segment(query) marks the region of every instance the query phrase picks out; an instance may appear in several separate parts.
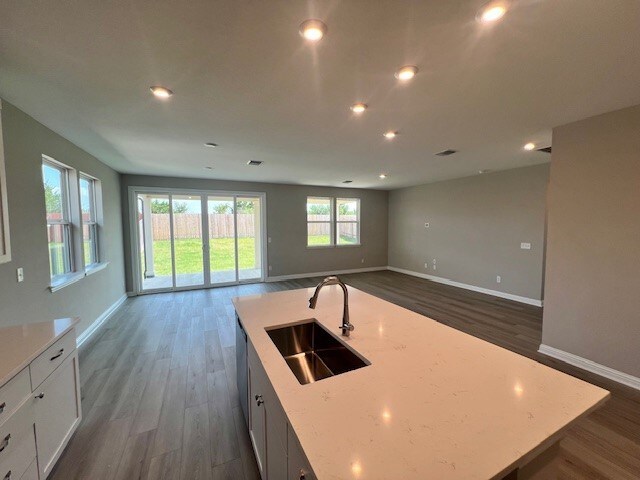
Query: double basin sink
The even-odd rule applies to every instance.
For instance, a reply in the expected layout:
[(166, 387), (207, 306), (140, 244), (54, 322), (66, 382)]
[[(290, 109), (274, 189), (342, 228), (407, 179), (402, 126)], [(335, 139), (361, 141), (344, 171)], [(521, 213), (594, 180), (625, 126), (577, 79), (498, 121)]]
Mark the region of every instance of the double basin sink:
[(314, 319), (310, 319), (301, 323), (267, 330), (267, 333), (300, 383), (304, 385), (367, 366), (369, 363), (351, 350), (344, 344), (330, 333)]

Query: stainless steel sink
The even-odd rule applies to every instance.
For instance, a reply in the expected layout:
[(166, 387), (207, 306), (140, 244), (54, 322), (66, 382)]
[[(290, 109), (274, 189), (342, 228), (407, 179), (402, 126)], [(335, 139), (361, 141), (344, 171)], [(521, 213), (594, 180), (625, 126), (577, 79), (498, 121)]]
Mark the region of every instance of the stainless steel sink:
[(302, 385), (307, 384), (367, 366), (369, 363), (348, 348), (341, 342), (329, 333), (314, 319), (311, 319), (302, 323), (267, 330), (268, 334), (284, 358), (289, 367)]

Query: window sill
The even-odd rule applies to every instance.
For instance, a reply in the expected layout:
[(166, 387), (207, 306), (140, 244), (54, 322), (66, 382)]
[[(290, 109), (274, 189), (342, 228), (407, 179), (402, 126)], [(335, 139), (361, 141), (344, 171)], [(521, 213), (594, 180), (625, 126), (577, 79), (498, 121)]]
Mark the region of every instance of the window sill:
[(52, 293), (60, 290), (65, 287), (76, 283), (86, 277), (105, 269), (109, 265), (109, 261), (88, 266), (83, 272), (75, 272), (59, 276), (53, 279), (49, 288)]
[(85, 277), (85, 272), (74, 272), (67, 274), (58, 276), (52, 279), (49, 288), (52, 293), (60, 290), (65, 287), (75, 283), (79, 281)]
[(351, 247), (360, 247), (363, 245), (359, 243), (357, 244), (350, 244), (328, 245), (307, 245), (306, 248), (309, 249), (325, 249)]
[(103, 263), (98, 263), (88, 266), (85, 270), (85, 275), (88, 276), (98, 272), (105, 269), (109, 264), (109, 262), (101, 262)]

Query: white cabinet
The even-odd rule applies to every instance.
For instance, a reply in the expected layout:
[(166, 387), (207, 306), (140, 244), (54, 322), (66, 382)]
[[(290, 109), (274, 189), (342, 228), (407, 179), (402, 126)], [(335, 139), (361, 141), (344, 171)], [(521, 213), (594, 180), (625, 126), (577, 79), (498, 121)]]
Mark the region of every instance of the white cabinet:
[(258, 466), (262, 479), (266, 480), (266, 430), (267, 428), (264, 402), (262, 393), (264, 380), (258, 371), (259, 370), (249, 363), (248, 369), (249, 373), (249, 430), (255, 453)]
[(248, 345), (249, 407), (249, 429), (262, 480), (283, 480), (287, 478), (287, 421), (286, 416), (253, 347), (249, 340)]
[(289, 426), (288, 431), (288, 477), (285, 477), (289, 480), (316, 480), (316, 478), (296, 437), (291, 428)]
[[(0, 329), (0, 362), (6, 367), (6, 372), (15, 372), (0, 378), (0, 480), (46, 480), (81, 420), (81, 412), (78, 365), (75, 328), (68, 329), (76, 322), (66, 318), (62, 322), (63, 330), (55, 328), (58, 321)], [(67, 331), (66, 335), (58, 335), (59, 331)]]
[(72, 355), (68, 356), (60, 365), (34, 392), (35, 406), (35, 425), (36, 443), (40, 478), (45, 478), (49, 474), (81, 419), (77, 353), (74, 351)]

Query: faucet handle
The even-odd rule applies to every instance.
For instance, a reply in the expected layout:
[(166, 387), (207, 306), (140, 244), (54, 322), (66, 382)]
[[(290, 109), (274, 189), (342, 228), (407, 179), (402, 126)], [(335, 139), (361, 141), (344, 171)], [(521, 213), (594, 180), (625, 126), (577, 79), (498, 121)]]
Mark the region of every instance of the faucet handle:
[(343, 332), (348, 331), (350, 332), (354, 330), (355, 328), (353, 324), (349, 323), (339, 326), (343, 330)]

